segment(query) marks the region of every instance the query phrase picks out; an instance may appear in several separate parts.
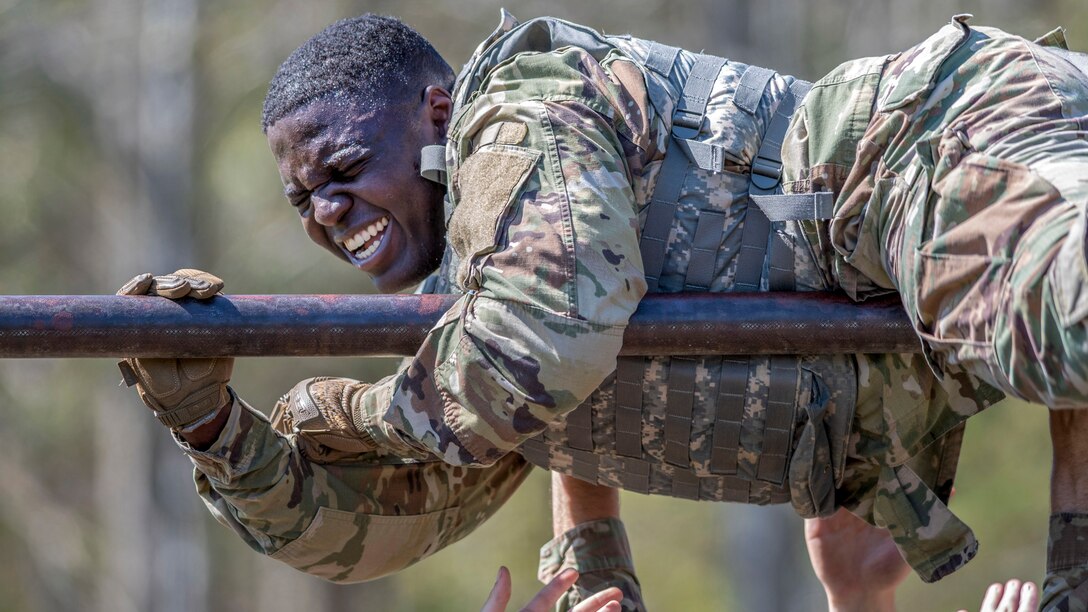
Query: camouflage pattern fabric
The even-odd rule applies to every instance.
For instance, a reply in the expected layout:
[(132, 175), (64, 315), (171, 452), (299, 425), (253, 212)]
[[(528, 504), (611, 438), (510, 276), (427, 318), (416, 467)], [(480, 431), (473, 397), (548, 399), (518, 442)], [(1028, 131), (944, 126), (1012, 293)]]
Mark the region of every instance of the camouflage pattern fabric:
[(1088, 514), (1072, 513), (1051, 514), (1047, 562), (1047, 575), (1043, 585), (1040, 609), (1048, 611), (1081, 612), (1088, 610)]
[(557, 612), (563, 612), (572, 608), (591, 595), (613, 586), (621, 589), (624, 595), (621, 605), (624, 612), (641, 612), (646, 609), (642, 600), (640, 586), (635, 574), (631, 553), (623, 523), (617, 519), (603, 519), (580, 524), (544, 545), (540, 551), (539, 580), (546, 584), (565, 569), (574, 568), (579, 572), (579, 578), (574, 588), (567, 592), (557, 604)]
[[(196, 489), (215, 518), (238, 534), (251, 548), (300, 570), (331, 581), (345, 583), (369, 580), (394, 573), (464, 537), (501, 507), (523, 481), (531, 467), (514, 453), (485, 468), (449, 465), (429, 455), (397, 456), (381, 451), (349, 452), (350, 440), (326, 448), (329, 439), (313, 426), (315, 434), (299, 433), (293, 425), (299, 420), (299, 409), (286, 400), (278, 402), (271, 421), (235, 397), (228, 422), (218, 441), (204, 452), (194, 450), (176, 438), (195, 464)], [(324, 432), (337, 429), (337, 418), (333, 416)], [(332, 406), (321, 411), (331, 416)], [(317, 455), (312, 449), (326, 449)]]
[[(924, 358), (950, 402), (945, 414), (886, 404), (882, 417), (889, 454), (870, 472), (870, 480), (881, 483), (873, 502), (847, 499), (844, 503), (877, 524), (888, 527), (916, 570), (920, 553), (933, 559), (922, 563), (936, 577), (954, 570), (974, 554), (975, 540), (937, 497), (918, 488), (914, 474), (896, 463), (902, 452), (977, 412), (1004, 393), (1057, 408), (1084, 405), (1088, 391), (1088, 362), (1085, 358), (1085, 204), (1088, 199), (1088, 145), (1085, 135), (1088, 86), (1072, 65), (1040, 45), (994, 29), (967, 27), (968, 16), (959, 16), (934, 36), (903, 54), (848, 62), (817, 84), (783, 145), (790, 191), (831, 190), (836, 194), (836, 214), (829, 227), (810, 223), (806, 229), (841, 288), (857, 299), (898, 291), (923, 343)], [(1059, 31), (1040, 42), (1065, 46)], [(919, 388), (918, 381), (903, 380), (907, 388)]]

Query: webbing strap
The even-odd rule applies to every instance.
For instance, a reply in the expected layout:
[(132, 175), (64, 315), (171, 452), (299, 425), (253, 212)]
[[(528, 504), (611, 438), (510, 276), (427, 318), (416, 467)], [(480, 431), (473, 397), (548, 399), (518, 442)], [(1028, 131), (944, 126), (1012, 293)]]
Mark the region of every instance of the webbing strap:
[(423, 178), (446, 186), (448, 179), (444, 145), (429, 145), (423, 147), (421, 151), (420, 174)]
[(712, 437), (712, 447), (710, 459), (710, 471), (715, 474), (736, 474), (740, 444), (741, 423), (744, 413), (749, 372), (749, 363), (747, 359), (741, 360), (722, 358), (716, 403), (716, 417)]
[(537, 436), (522, 443), (517, 450), (526, 460), (535, 465), (544, 467), (550, 465), (550, 451), (548, 445), (542, 440), (542, 436)]
[(799, 80), (794, 80), (778, 105), (765, 133), (759, 150), (752, 164), (752, 184), (754, 193), (761, 195), (774, 193), (780, 184), (782, 171), (781, 148), (792, 116), (799, 101), (803, 99), (811, 88), (811, 83)]
[(732, 290), (752, 292), (759, 290), (769, 233), (771, 229), (770, 222), (758, 207), (747, 205), (741, 233), (741, 243), (736, 259), (737, 263)]
[(656, 42), (651, 42), (649, 46), (647, 59), (645, 65), (656, 72), (663, 77), (668, 78), (670, 74), (680, 50), (679, 48), (669, 46)]
[[(698, 134), (702, 125), (709, 96), (717, 76), (726, 60), (722, 58), (699, 54), (685, 82), (681, 98), (673, 115), (672, 137), (647, 210), (640, 247), (649, 293), (657, 292), (664, 263), (667, 243), (688, 166), (688, 156), (695, 155), (701, 159), (700, 167), (706, 165), (720, 171), (724, 163), (724, 152), (687, 140)], [(671, 52), (658, 49), (651, 46), (650, 56), (660, 59)], [(698, 154), (692, 152), (693, 144)], [(685, 154), (680, 156), (678, 149)]]
[(693, 500), (699, 500), (700, 482), (699, 477), (687, 469), (678, 469), (673, 471), (671, 475), (672, 485), (672, 495), (676, 497)]
[(756, 475), (757, 479), (778, 485), (783, 483), (786, 475), (787, 461), (792, 446), (792, 442), (797, 383), (799, 375), (798, 361), (792, 357), (776, 356), (770, 358), (770, 381), (766, 401), (766, 408), (758, 467)]
[(702, 54), (697, 54), (695, 62), (684, 84), (682, 95), (673, 114), (672, 135), (676, 138), (692, 138), (700, 132), (705, 115), (706, 106), (715, 81), (719, 72), (726, 62), (724, 58)]
[(715, 277), (717, 255), (724, 231), (726, 218), (724, 214), (713, 211), (704, 210), (699, 212), (695, 233), (693, 238), (692, 249), (686, 272), (685, 283), (685, 291), (707, 291)]
[(769, 237), (768, 258), (768, 291), (793, 291), (795, 287), (795, 274), (794, 265), (795, 261), (793, 240), (791, 236), (775, 233)]
[(788, 194), (768, 195), (750, 194), (750, 200), (757, 205), (767, 218), (772, 222), (810, 220), (824, 220), (829, 219), (833, 216), (834, 198), (832, 192), (819, 192), (804, 194)]
[[(784, 243), (781, 237), (772, 234), (770, 220), (763, 209), (777, 209), (779, 198), (795, 198), (780, 195), (782, 170), (781, 147), (792, 116), (797, 104), (811, 88), (811, 84), (795, 79), (778, 105), (765, 133), (759, 150), (752, 164), (750, 194), (750, 202), (756, 203), (747, 207), (742, 233), (740, 250), (738, 254), (734, 285), (737, 291), (758, 291), (768, 247), (771, 251), (768, 283), (771, 290), (790, 290), (794, 286), (792, 252), (791, 245)], [(802, 208), (797, 202), (807, 202), (814, 212), (821, 199), (803, 198), (787, 200)]]
[(690, 468), (689, 456), (696, 369), (696, 359), (688, 357), (672, 357), (670, 362), (666, 400), (666, 410), (664, 430), (666, 462), (684, 468)]
[(569, 447), (576, 449), (590, 451), (594, 448), (592, 436), (592, 407), (589, 402), (585, 402), (566, 415), (565, 428)]
[(649, 293), (658, 292), (660, 276), (663, 268), (667, 243), (687, 167), (687, 161), (683, 155), (674, 154), (670, 145), (662, 165), (647, 211), (640, 243), (640, 249)]
[(591, 483), (597, 484), (600, 471), (600, 457), (593, 452), (573, 449), (568, 449), (572, 457), (571, 474), (578, 478)]
[(732, 502), (749, 503), (751, 492), (751, 482), (740, 477), (730, 476), (726, 476), (722, 478), (724, 491), (723, 492), (723, 500)]
[(669, 146), (677, 147), (684, 152), (689, 161), (701, 169), (709, 172), (718, 173), (724, 171), (727, 154), (725, 148), (720, 145), (712, 144), (684, 138), (675, 138)]
[(615, 450), (618, 455), (637, 458), (642, 456), (641, 434), (642, 430), (642, 409), (644, 370), (645, 359), (640, 357), (622, 357), (617, 360), (615, 399)]
[(735, 92), (733, 101), (736, 106), (749, 114), (755, 114), (768, 84), (776, 73), (772, 70), (755, 66), (749, 66), (743, 74)]
[[(786, 476), (787, 462), (792, 446), (797, 383), (800, 373), (797, 360), (791, 357), (772, 357), (769, 361), (769, 385), (754, 397), (755, 404), (764, 407), (761, 421), (744, 409), (748, 396), (748, 381), (758, 373), (756, 361), (722, 358), (709, 469), (711, 473), (728, 475), (739, 474), (739, 458), (742, 450), (758, 457), (755, 473), (745, 476), (778, 485), (783, 483)], [(749, 431), (752, 440), (762, 440), (759, 448), (747, 448), (742, 443), (742, 433)], [(734, 493), (747, 495), (749, 487), (734, 483)]]
[(619, 459), (619, 477), (622, 487), (626, 490), (646, 494), (649, 492), (650, 480), (650, 465), (646, 460), (624, 457)]

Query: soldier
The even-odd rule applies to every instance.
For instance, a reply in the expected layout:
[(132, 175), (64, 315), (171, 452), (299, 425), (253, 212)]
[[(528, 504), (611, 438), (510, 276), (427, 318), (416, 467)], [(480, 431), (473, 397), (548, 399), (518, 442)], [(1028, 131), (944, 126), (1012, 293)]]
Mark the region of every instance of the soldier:
[[(1085, 84), (1058, 30), (1034, 44), (994, 29), (970, 28), (964, 16), (905, 53), (847, 62), (813, 85), (764, 69), (545, 18), (519, 24), (505, 12), (499, 29), (480, 45), (458, 78), (424, 40), (397, 20), (368, 16), (336, 23), (292, 53), (271, 83), (262, 120), (289, 197), (311, 239), (372, 276), (381, 291), (407, 289), (441, 266), (426, 290), (461, 294), (404, 369), (373, 385), (342, 379), (309, 379), (282, 398), (270, 423), (227, 389), (230, 361), (129, 360), (122, 369), (197, 464), (198, 489), (215, 515), (258, 550), (329, 580), (360, 580), (393, 572), (467, 534), (512, 494), (532, 462), (594, 483), (689, 498), (792, 505), (803, 517), (828, 516), (840, 507), (890, 531), (904, 557), (924, 580), (936, 580), (965, 564), (978, 549), (973, 533), (946, 508), (964, 420), (1009, 393), (1060, 409), (1084, 403), (1084, 234)], [(857, 300), (898, 291), (922, 339), (925, 355), (615, 360), (626, 319), (646, 291), (843, 290)], [(607, 572), (584, 572), (570, 602), (603, 583), (623, 586), (631, 608), (639, 597), (617, 520), (592, 516), (549, 548), (544, 568), (582, 563), (586, 534), (601, 533)], [(1072, 478), (1056, 482), (1049, 590), (1054, 604), (1080, 584), (1078, 540), (1088, 503)], [(184, 273), (134, 279), (122, 292), (206, 296), (218, 291), (217, 279)], [(1079, 420), (1073, 413), (1054, 412), (1055, 474), (1076, 474)]]

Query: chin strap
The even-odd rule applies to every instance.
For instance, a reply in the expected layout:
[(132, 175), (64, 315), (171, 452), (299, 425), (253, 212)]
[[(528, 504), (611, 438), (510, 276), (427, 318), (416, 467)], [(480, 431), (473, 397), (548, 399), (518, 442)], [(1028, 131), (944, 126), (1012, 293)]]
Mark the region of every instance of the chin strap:
[(421, 151), (420, 174), (422, 177), (433, 182), (446, 186), (448, 179), (444, 145), (429, 145), (423, 147)]

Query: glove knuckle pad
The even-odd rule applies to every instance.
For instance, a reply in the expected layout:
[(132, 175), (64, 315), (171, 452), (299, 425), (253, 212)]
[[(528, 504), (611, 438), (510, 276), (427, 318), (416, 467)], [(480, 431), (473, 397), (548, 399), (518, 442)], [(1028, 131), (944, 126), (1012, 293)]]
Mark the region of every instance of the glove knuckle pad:
[(294, 432), (298, 434), (298, 446), (314, 462), (326, 462), (373, 450), (373, 443), (356, 429), (344, 401), (345, 389), (355, 382), (347, 379), (319, 377), (305, 380), (296, 385), (287, 396), (287, 420)]
[(196, 381), (208, 377), (214, 370), (218, 360), (216, 359), (185, 359), (179, 361), (181, 371), (189, 381)]

